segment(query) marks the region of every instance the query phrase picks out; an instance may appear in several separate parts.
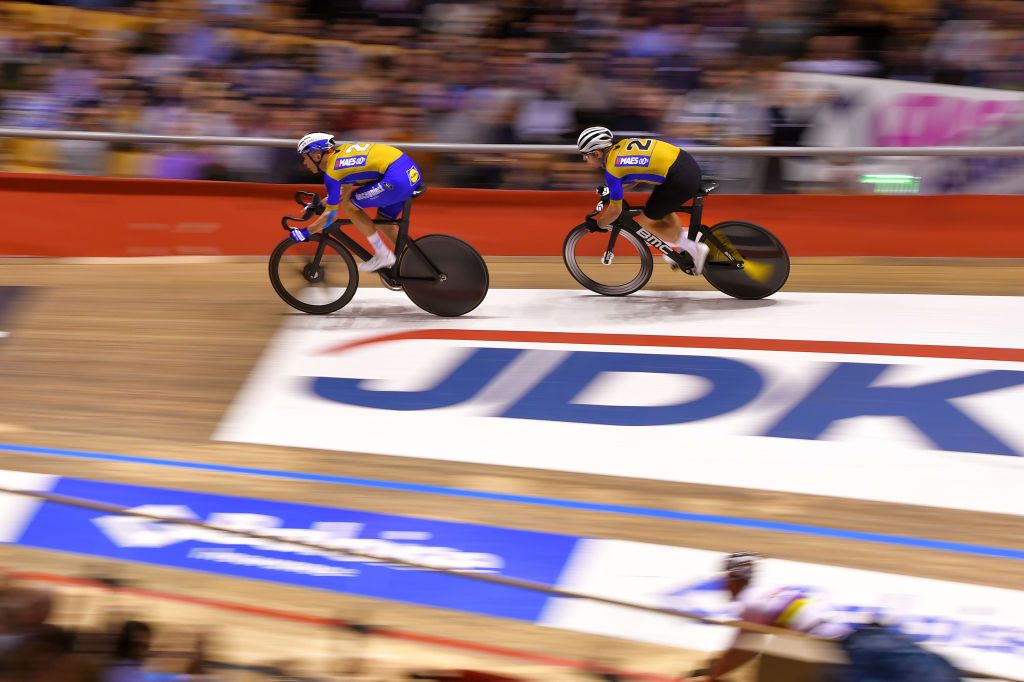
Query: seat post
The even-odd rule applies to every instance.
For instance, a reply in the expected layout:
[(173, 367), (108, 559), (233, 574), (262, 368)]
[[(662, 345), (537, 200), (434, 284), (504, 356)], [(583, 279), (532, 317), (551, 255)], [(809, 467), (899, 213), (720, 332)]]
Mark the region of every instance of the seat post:
[(690, 215), (690, 221), (687, 236), (688, 241), (694, 241), (699, 231), (701, 225), (703, 205), (703, 194), (699, 193), (693, 199), (692, 208)]
[(412, 199), (411, 197), (405, 201), (402, 214), (402, 222), (407, 225), (409, 221), (409, 216), (411, 211)]
[(408, 229), (410, 222), (409, 218), (411, 210), (412, 198), (405, 200), (401, 217), (398, 221), (398, 233), (395, 247), (400, 249), (399, 244), (403, 243), (408, 234)]

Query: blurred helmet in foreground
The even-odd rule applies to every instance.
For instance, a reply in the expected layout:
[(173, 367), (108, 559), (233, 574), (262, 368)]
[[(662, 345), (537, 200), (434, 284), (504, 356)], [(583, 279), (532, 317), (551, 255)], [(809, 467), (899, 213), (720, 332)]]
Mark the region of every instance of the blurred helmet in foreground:
[(762, 555), (752, 552), (734, 552), (725, 557), (723, 563), (723, 570), (728, 579), (747, 581), (752, 579), (755, 569), (756, 564), (762, 559)]
[(297, 150), (299, 154), (306, 154), (312, 152), (319, 151), (323, 152), (335, 146), (335, 140), (333, 135), (323, 132), (313, 132), (306, 135), (300, 139), (297, 145)]
[(577, 146), (580, 152), (585, 154), (612, 146), (612, 133), (608, 128), (601, 126), (595, 126), (583, 130), (578, 137)]

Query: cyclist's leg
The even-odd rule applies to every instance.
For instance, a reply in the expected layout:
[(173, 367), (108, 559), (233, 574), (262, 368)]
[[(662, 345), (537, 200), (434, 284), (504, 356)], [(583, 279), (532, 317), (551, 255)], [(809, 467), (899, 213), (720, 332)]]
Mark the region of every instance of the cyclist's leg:
[(357, 202), (355, 198), (357, 194), (363, 191), (363, 187), (354, 187), (350, 185), (343, 185), (340, 203), (341, 209), (363, 235), (368, 237), (375, 234), (375, 228), (371, 219)]
[[(709, 251), (706, 245), (690, 241), (684, 232), (682, 223), (676, 211), (681, 205), (694, 197), (700, 191), (701, 175), (700, 169), (693, 157), (681, 150), (679, 156), (670, 169), (665, 182), (654, 189), (640, 217), (644, 218), (652, 225), (649, 229), (675, 248), (685, 251), (691, 255), (695, 264), (694, 272), (700, 274)], [(665, 258), (674, 266), (675, 261)]]
[[(404, 202), (399, 202), (391, 205), (379, 207), (377, 211), (377, 218), (383, 220), (397, 220), (401, 213), (404, 207)], [(381, 225), (377, 224), (377, 229), (384, 234), (394, 246), (397, 242), (398, 233), (399, 229), (397, 225)]]
[[(684, 227), (680, 221), (678, 213), (674, 212), (670, 212), (659, 222), (659, 226), (663, 234), (671, 235), (670, 243), (677, 244), (683, 237), (684, 232)], [(677, 202), (676, 206), (681, 205)]]
[[(377, 231), (377, 227), (364, 211), (369, 208), (390, 204), (394, 201), (387, 198), (394, 194), (394, 187), (382, 177), (380, 181), (361, 186), (350, 196), (350, 205), (346, 210), (351, 210), (353, 221), (367, 238), (375, 254), (368, 260), (358, 266), (360, 271), (371, 272), (389, 267), (395, 263), (396, 257), (391, 246), (385, 242)], [(357, 214), (362, 219), (358, 222), (354, 219)]]
[[(380, 181), (360, 188), (353, 196), (353, 204), (363, 209), (374, 207), (378, 209), (377, 216), (382, 219), (393, 220), (400, 218), (405, 202), (421, 184), (421, 173), (411, 158), (404, 154), (390, 165)], [(397, 239), (398, 227), (394, 226), (377, 226), (389, 239), (394, 244)]]
[(636, 222), (667, 243), (677, 248), (683, 237), (683, 231), (682, 226), (677, 216), (672, 209), (676, 208), (687, 199), (678, 198), (682, 195), (670, 185), (666, 188), (666, 184), (658, 185), (652, 193), (643, 211), (635, 217)]
[(664, 182), (656, 187), (650, 196), (641, 214), (637, 216), (637, 222), (670, 244), (677, 244), (682, 238), (682, 225), (676, 213), (679, 206), (694, 197), (700, 189), (701, 175), (699, 167), (693, 157), (681, 150), (679, 156), (669, 170)]
[(653, 220), (642, 213), (633, 217), (637, 223), (647, 230), (667, 243), (674, 244), (678, 241), (681, 235), (681, 229), (675, 229), (664, 219)]

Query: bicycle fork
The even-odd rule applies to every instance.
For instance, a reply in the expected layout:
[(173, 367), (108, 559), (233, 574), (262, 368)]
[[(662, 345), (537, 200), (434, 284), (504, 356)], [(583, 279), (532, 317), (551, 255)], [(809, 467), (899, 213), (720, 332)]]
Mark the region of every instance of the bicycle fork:
[(321, 280), (324, 274), (323, 269), (320, 265), (325, 249), (328, 236), (324, 235), (318, 240), (317, 249), (314, 257), (304, 268), (303, 274), (309, 283), (315, 283)]
[(602, 265), (611, 265), (614, 259), (614, 249), (620, 229), (617, 227), (613, 227), (611, 232), (608, 246), (601, 259)]

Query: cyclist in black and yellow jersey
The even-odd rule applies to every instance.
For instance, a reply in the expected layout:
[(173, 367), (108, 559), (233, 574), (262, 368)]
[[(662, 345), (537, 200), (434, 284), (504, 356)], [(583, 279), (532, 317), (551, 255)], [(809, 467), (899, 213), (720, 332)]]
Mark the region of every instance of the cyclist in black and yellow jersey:
[[(635, 217), (637, 223), (673, 247), (688, 252), (695, 263), (693, 273), (698, 275), (702, 273), (709, 249), (705, 244), (687, 239), (681, 222), (675, 211), (681, 204), (693, 198), (701, 188), (701, 169), (693, 157), (680, 148), (660, 140), (649, 138), (630, 138), (614, 142), (611, 130), (601, 126), (586, 128), (579, 136), (577, 146), (586, 163), (592, 167), (602, 169), (609, 192), (607, 208), (595, 218), (600, 228), (606, 228), (621, 215), (624, 190), (638, 183), (656, 184), (641, 214)], [(674, 265), (669, 257), (663, 256), (666, 261)]]

